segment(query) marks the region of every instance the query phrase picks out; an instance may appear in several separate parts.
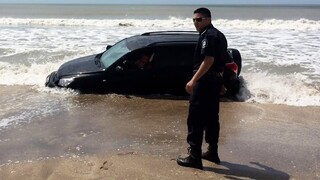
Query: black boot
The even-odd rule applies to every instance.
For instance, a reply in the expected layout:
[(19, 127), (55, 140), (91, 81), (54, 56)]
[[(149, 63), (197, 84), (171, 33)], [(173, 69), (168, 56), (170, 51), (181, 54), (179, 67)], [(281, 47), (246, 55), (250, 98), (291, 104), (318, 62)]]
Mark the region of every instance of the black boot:
[(185, 158), (179, 157), (178, 157), (177, 161), (178, 165), (186, 167), (190, 167), (199, 169), (203, 169), (203, 166), (201, 158), (195, 158), (190, 155), (189, 156)]
[(202, 159), (204, 159), (214, 163), (219, 164), (221, 163), (220, 159), (218, 155), (217, 148), (211, 148), (209, 145), (208, 151), (204, 153), (202, 153)]
[(190, 167), (199, 169), (203, 169), (203, 166), (201, 157), (199, 155), (198, 157), (193, 155), (192, 152), (192, 150), (188, 149), (189, 151), (189, 156), (185, 157), (186, 158), (180, 157), (178, 157), (177, 161), (178, 165), (186, 167)]

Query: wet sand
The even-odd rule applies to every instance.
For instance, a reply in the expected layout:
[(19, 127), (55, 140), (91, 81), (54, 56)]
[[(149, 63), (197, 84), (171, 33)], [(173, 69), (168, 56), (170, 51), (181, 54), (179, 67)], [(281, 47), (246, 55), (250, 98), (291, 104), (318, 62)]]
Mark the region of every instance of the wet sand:
[[(320, 179), (320, 125), (319, 121), (320, 107), (295, 107), (283, 105), (266, 105), (237, 102), (221, 102), (221, 125), (219, 154), (222, 161), (221, 165), (216, 165), (204, 160), (204, 170), (199, 170), (181, 167), (176, 164), (176, 157), (187, 152), (186, 133), (187, 133), (186, 120), (188, 104), (187, 100), (177, 100), (129, 97), (117, 97), (93, 95), (81, 95), (69, 98), (65, 101), (75, 106), (58, 113), (49, 115), (44, 118), (35, 119), (31, 122), (19, 124), (13, 128), (8, 128), (1, 131), (0, 138), (0, 175), (1, 179), (118, 179)], [(207, 148), (204, 143), (203, 149)]]

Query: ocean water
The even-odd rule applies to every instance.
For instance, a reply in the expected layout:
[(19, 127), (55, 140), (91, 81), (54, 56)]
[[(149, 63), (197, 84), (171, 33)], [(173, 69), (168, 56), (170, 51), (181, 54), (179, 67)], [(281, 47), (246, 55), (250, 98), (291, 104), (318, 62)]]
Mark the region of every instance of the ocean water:
[[(126, 37), (150, 31), (175, 30), (195, 30), (192, 21), (193, 10), (199, 6), (191, 6), (111, 5), (32, 5), (0, 4), (0, 129), (42, 118), (55, 113), (61, 113), (80, 105), (69, 99), (80, 96), (76, 91), (60, 89), (51, 89), (44, 86), (46, 76), (51, 72), (57, 70), (61, 64), (74, 58), (102, 52), (108, 44), (113, 44)], [(245, 103), (257, 103), (280, 104), (296, 106), (320, 106), (320, 6), (208, 6), (213, 13), (213, 24), (225, 34), (231, 48), (236, 48), (241, 52), (243, 65), (241, 76), (243, 80), (243, 86), (238, 96)], [(106, 95), (113, 99), (118, 96)]]

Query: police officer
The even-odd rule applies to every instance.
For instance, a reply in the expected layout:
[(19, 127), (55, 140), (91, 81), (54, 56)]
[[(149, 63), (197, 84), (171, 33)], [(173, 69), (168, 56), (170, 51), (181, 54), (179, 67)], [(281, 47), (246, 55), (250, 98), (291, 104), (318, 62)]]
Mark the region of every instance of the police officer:
[[(189, 151), (189, 156), (185, 157), (178, 156), (177, 163), (182, 166), (203, 169), (202, 158), (215, 163), (219, 165), (220, 161), (218, 154), (218, 143), (220, 127), (219, 120), (219, 110), (220, 92), (222, 85), (222, 76), (227, 56), (227, 41), (223, 33), (222, 33), (211, 24), (211, 13), (209, 9), (205, 8), (199, 8), (194, 11), (193, 21), (196, 29), (199, 33), (199, 38), (195, 53), (194, 74), (191, 80), (186, 85), (186, 91), (191, 95), (190, 99), (189, 112), (187, 121), (188, 131), (187, 141), (190, 146), (188, 149)], [(205, 141), (209, 144), (207, 152), (203, 153), (201, 149), (203, 136), (205, 131)]]

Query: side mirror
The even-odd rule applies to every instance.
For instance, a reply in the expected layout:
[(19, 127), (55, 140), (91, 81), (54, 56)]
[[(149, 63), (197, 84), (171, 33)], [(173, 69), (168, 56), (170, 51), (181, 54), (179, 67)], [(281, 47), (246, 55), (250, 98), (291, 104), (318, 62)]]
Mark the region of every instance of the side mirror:
[(115, 70), (118, 72), (122, 72), (123, 71), (123, 67), (119, 66), (116, 66)]
[(113, 45), (107, 45), (106, 50), (110, 49), (112, 46)]

